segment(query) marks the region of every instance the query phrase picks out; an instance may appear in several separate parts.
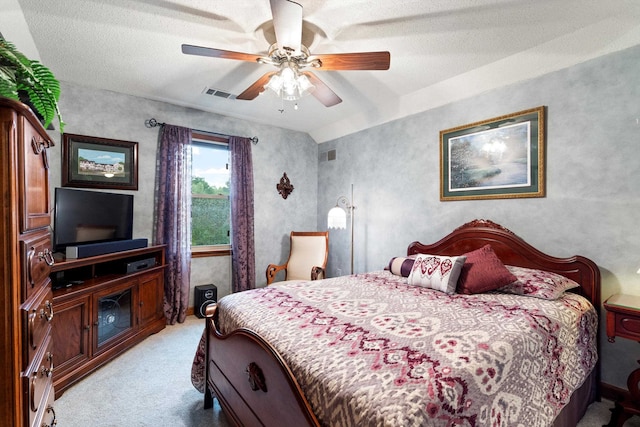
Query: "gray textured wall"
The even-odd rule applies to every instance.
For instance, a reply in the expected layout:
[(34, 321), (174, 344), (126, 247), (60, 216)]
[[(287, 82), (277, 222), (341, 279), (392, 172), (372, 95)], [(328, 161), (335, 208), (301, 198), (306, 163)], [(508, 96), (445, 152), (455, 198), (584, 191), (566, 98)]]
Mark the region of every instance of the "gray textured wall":
[[(577, 254), (589, 257), (599, 265), (602, 273), (602, 300), (620, 291), (640, 295), (640, 230), (637, 221), (640, 210), (640, 103), (640, 47), (636, 47), (535, 79), (503, 88), (319, 145), (320, 154), (335, 148), (337, 157), (334, 161), (319, 160), (318, 225), (320, 229), (326, 227), (326, 214), (341, 194), (348, 194), (350, 183), (354, 184), (356, 212), (355, 239), (355, 271), (360, 272), (383, 268), (392, 256), (404, 254), (409, 243), (415, 240), (434, 242), (461, 224), (476, 218), (491, 219), (507, 227), (541, 250), (561, 258)], [(439, 131), (454, 127), (534, 107), (547, 105), (546, 198), (439, 202)], [(624, 339), (611, 344), (602, 337), (603, 381), (626, 389), (626, 375), (637, 366), (638, 344)], [(349, 246), (348, 229), (330, 231), (329, 275), (348, 271)]]
[[(260, 142), (252, 147), (254, 167), (255, 205), (256, 278), (258, 286), (266, 285), (265, 271), (268, 264), (285, 262), (288, 251), (288, 236), (291, 229), (314, 230), (317, 222), (317, 145), (308, 135), (151, 100), (69, 84), (63, 82), (60, 106), (66, 124), (65, 132), (70, 133), (139, 142), (139, 190), (124, 192), (134, 194), (134, 238), (152, 238), (153, 200), (157, 145), (159, 128), (147, 129), (144, 124), (145, 120), (153, 117), (160, 122), (242, 136), (257, 136)], [(210, 257), (192, 259), (191, 287), (211, 283), (217, 284), (219, 297), (230, 293), (230, 257)], [(59, 131), (49, 131), (57, 144), (51, 151), (51, 182), (53, 187), (61, 186), (61, 157), (62, 143)], [(277, 193), (276, 186), (282, 176), (286, 172), (295, 188), (292, 194), (285, 200)]]
[[(326, 214), (340, 195), (349, 195), (350, 183), (354, 184), (356, 215), (355, 272), (381, 269), (391, 256), (403, 254), (411, 240), (435, 241), (455, 227), (475, 218), (489, 218), (507, 227), (543, 251), (557, 256), (584, 255), (598, 263), (603, 276), (602, 299), (621, 291), (640, 295), (640, 233), (635, 221), (640, 210), (640, 164), (638, 160), (640, 77), (640, 46), (545, 76), (490, 92), (317, 146), (307, 135), (150, 100), (63, 83), (61, 108), (70, 133), (136, 141), (140, 144), (140, 189), (134, 193), (136, 206), (135, 237), (151, 237), (157, 130), (144, 128), (144, 120), (151, 117), (174, 124), (260, 138), (260, 143), (253, 147), (256, 195), (256, 273), (258, 285), (264, 285), (264, 270), (269, 262), (283, 262), (288, 252), (288, 232), (293, 229), (326, 229)], [(547, 106), (547, 153), (546, 160), (547, 196), (543, 199), (439, 202), (439, 131), (540, 105)], [(620, 338), (612, 345), (602, 338), (603, 381), (624, 388), (627, 374), (637, 365), (637, 344)], [(221, 296), (229, 293), (229, 257), (194, 259), (192, 266), (192, 286), (215, 282)], [(349, 229), (330, 231), (329, 275), (349, 271)], [(286, 201), (279, 196), (274, 187), (286, 171), (296, 189)], [(54, 187), (60, 185), (60, 142), (51, 152), (51, 176)], [(328, 149), (337, 149), (336, 161), (319, 160)], [(49, 132), (55, 140), (61, 142), (58, 132)]]

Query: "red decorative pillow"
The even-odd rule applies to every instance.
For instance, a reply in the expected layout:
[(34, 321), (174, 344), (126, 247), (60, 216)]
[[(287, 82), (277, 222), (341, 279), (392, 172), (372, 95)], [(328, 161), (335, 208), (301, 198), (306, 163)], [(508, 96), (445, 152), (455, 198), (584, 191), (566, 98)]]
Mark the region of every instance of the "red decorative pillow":
[(481, 293), (497, 289), (507, 285), (518, 279), (508, 270), (497, 256), (489, 244), (482, 248), (466, 253), (466, 261), (463, 267), (458, 280), (457, 292), (464, 294), (474, 294)]

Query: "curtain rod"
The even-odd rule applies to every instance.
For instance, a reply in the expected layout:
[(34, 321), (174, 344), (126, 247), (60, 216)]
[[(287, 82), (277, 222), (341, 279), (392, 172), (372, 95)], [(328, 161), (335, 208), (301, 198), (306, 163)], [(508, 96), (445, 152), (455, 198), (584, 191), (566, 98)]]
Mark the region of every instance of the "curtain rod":
[[(147, 128), (151, 128), (159, 126), (165, 125), (165, 123), (158, 122), (155, 118), (145, 120), (145, 125)], [(214, 135), (229, 139), (230, 135), (223, 134), (215, 132), (195, 129), (191, 129), (197, 132), (205, 133)], [(254, 136), (255, 137), (248, 138), (254, 145), (258, 144), (259, 138)]]

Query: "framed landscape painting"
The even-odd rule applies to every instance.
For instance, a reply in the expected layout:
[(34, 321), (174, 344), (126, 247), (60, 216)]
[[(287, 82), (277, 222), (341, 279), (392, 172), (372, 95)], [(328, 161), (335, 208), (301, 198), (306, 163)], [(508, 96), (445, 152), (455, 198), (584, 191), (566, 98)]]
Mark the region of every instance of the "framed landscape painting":
[(440, 131), (440, 158), (441, 178), (440, 201), (462, 200), (535, 197), (545, 197), (545, 169), (544, 164), (545, 142), (545, 106), (538, 107), (446, 130)]
[(63, 137), (62, 158), (62, 187), (77, 187), (111, 189), (128, 190), (138, 190), (137, 142), (133, 142), (64, 133)]

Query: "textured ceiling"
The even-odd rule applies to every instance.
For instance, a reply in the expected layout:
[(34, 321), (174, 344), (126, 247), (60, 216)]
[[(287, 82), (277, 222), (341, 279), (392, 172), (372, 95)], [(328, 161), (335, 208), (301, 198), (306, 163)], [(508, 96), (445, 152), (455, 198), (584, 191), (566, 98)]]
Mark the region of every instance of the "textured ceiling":
[(252, 101), (228, 99), (204, 94), (210, 88), (238, 95), (272, 66), (226, 59), (185, 55), (180, 52), (182, 43), (263, 55), (274, 40), (269, 0), (0, 0), (0, 32), (29, 56), (39, 58), (62, 81), (144, 97), (309, 133), (319, 143), (513, 82), (526, 79), (640, 43), (640, 0), (394, 0), (298, 0), (303, 7), (303, 43), (314, 53), (344, 53), (385, 50), (391, 52), (391, 65), (388, 71), (318, 71), (314, 72), (344, 101), (328, 109), (311, 96), (298, 100), (299, 110), (267, 91)]

